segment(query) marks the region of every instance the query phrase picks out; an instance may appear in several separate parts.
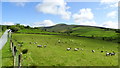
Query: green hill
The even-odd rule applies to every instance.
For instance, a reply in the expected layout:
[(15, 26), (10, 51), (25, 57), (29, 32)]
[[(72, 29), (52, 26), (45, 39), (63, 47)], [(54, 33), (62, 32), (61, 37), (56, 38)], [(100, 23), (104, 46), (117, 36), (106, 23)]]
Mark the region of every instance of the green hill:
[(118, 41), (119, 37), (118, 38), (119, 32), (116, 32), (119, 30), (115, 29), (101, 27), (91, 26), (77, 25), (71, 25), (61, 24), (57, 24), (57, 25), (49, 27), (44, 27), (40, 30), (45, 30), (49, 32), (58, 32), (64, 34), (77, 36), (86, 37), (95, 38), (105, 40), (112, 41), (110, 40), (114, 41)]

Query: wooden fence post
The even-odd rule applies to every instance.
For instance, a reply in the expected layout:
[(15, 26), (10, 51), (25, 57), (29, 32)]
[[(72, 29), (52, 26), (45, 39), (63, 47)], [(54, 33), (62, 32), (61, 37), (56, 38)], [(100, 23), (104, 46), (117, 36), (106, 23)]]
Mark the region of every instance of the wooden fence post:
[(21, 65), (21, 58), (22, 54), (19, 54), (18, 57), (18, 68), (22, 68), (20, 67)]
[(13, 43), (11, 39), (10, 41), (10, 46), (12, 52)]

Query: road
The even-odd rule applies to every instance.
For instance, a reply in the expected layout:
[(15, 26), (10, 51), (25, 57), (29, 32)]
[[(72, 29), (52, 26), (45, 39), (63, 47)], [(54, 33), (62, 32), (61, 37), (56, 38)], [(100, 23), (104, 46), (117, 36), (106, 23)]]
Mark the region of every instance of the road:
[(9, 28), (8, 31), (7, 29), (1, 37), (0, 40), (0, 51), (5, 44), (6, 44), (8, 38), (8, 34)]

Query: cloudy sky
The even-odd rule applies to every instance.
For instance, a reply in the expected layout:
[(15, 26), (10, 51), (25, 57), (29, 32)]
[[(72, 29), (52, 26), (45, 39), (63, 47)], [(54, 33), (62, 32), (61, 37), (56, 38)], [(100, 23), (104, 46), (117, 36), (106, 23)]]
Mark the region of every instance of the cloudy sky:
[(13, 2), (12, 1), (10, 2), (2, 2), (2, 23), (0, 23), (0, 24), (5, 25), (12, 25), (18, 23), (25, 25), (29, 25), (33, 27), (46, 26), (51, 26), (57, 24), (63, 23), (68, 24), (85, 25), (96, 26), (100, 26), (110, 28), (118, 28), (118, 2), (114, 2), (117, 0), (101, 0), (97, 2), (83, 2), (85, 1), (79, 2), (69, 2), (62, 0), (43, 0), (40, 2)]

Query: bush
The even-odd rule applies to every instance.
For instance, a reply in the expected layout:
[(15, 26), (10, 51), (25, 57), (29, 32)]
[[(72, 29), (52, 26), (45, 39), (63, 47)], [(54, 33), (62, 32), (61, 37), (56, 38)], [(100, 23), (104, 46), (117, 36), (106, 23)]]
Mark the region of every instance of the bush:
[(23, 51), (22, 49), (22, 54), (26, 54), (28, 51), (28, 49), (24, 49)]
[(15, 26), (15, 25), (14, 25), (9, 28), (13, 31), (11, 32), (18, 32), (16, 31), (20, 30), (20, 28)]

